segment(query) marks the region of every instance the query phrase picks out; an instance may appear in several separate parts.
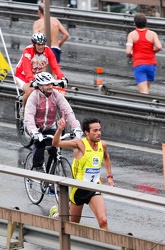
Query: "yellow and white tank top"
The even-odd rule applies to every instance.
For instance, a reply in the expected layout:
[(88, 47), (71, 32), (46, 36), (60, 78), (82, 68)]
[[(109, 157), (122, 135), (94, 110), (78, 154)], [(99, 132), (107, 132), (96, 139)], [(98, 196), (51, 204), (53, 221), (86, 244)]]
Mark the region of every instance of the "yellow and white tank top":
[(83, 138), (82, 140), (85, 146), (85, 150), (84, 155), (81, 159), (78, 160), (74, 158), (72, 166), (73, 176), (75, 179), (84, 181), (97, 183), (100, 182), (100, 169), (102, 164), (103, 156), (103, 149), (101, 141), (99, 142), (98, 143), (98, 147), (97, 151), (93, 150), (90, 145), (86, 138)]

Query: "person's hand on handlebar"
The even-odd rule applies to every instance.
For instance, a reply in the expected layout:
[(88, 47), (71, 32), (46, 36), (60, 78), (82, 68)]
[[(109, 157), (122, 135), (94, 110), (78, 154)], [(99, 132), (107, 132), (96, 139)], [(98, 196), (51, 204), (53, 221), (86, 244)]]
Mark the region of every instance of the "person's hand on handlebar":
[(82, 139), (81, 138), (83, 134), (83, 130), (82, 132), (81, 128), (77, 127), (78, 128), (73, 129), (73, 133), (74, 133), (76, 138), (78, 139)]
[(37, 79), (34, 79), (30, 81), (30, 87), (36, 88), (38, 86), (36, 80)]
[(67, 78), (62, 78), (59, 80), (57, 80), (58, 84), (59, 87), (63, 88), (67, 88), (68, 80)]
[(31, 137), (32, 137), (34, 141), (39, 141), (39, 142), (43, 141), (43, 137), (42, 133), (41, 133), (37, 130), (33, 130), (31, 133)]

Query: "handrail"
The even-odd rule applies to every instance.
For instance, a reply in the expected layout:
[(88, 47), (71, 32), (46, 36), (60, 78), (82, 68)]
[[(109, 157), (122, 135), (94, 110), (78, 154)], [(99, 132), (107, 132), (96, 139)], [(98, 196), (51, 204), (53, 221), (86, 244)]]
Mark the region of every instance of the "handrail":
[(86, 183), (84, 188), (84, 182), (64, 177), (50, 175), (43, 173), (33, 172), (29, 170), (21, 169), (14, 167), (10, 167), (0, 164), (0, 172), (4, 174), (8, 174), (15, 175), (20, 177), (24, 177), (31, 178), (58, 184), (60, 188), (59, 199), (59, 214), (61, 215), (58, 222), (46, 217), (42, 216), (38, 216), (35, 214), (31, 214), (7, 208), (0, 207), (0, 218), (19, 223), (24, 223), (36, 227), (40, 227), (45, 228), (56, 231), (59, 231), (60, 241), (60, 250), (70, 250), (71, 248), (70, 236), (72, 235), (98, 241), (133, 249), (138, 249), (138, 246), (141, 246), (141, 249), (151, 249), (154, 247), (155, 250), (164, 250), (165, 244), (134, 237), (135, 236), (124, 235), (120, 233), (112, 232), (107, 231), (79, 224), (69, 222), (69, 213), (68, 190), (68, 186), (76, 187), (93, 191), (97, 191), (111, 195), (124, 198), (152, 204), (161, 206), (164, 210), (165, 198), (141, 193), (114, 187), (113, 187), (91, 183)]
[[(102, 95), (83, 92), (76, 92), (68, 90), (66, 96), (66, 98), (69, 102), (73, 109), (76, 108), (76, 109), (92, 111), (97, 113), (99, 112), (103, 114), (112, 114), (117, 115), (123, 117), (127, 117), (149, 121), (153, 121), (161, 123), (165, 123), (165, 117), (164, 119), (165, 109), (165, 104), (160, 102), (144, 101), (133, 99), (117, 97), (109, 96)], [(11, 98), (16, 98), (15, 86), (1, 85), (0, 97), (8, 99)]]
[[(88, 117), (94, 114), (101, 120), (103, 120), (104, 128), (102, 132), (102, 136), (104, 139), (108, 136), (111, 140), (118, 141), (122, 142), (129, 141), (134, 144), (137, 143), (143, 145), (147, 145), (153, 147), (160, 147), (165, 140), (164, 126), (165, 120), (164, 116), (165, 114), (165, 104), (161, 100), (157, 102), (153, 102), (151, 100), (143, 104), (139, 101), (135, 102), (128, 102), (128, 100), (120, 100), (120, 95), (117, 99), (110, 96), (96, 95), (90, 94), (90, 97), (85, 94), (87, 93), (69, 92), (69, 89), (66, 94), (66, 98), (70, 104), (73, 109), (77, 119), (83, 119), (84, 111)], [(10, 123), (15, 122), (15, 118), (13, 110), (14, 102), (16, 101), (16, 89), (12, 86), (5, 89), (5, 87), (3, 84), (0, 89), (1, 116), (0, 119), (1, 121), (5, 121)], [(6, 103), (8, 102), (13, 103), (13, 105), (9, 105), (6, 113)], [(130, 126), (132, 131), (130, 134)], [(111, 130), (114, 133), (110, 133)]]
[[(51, 6), (50, 11), (51, 16), (55, 16), (64, 23), (73, 27), (73, 25), (82, 25), (88, 27), (94, 27), (99, 28), (97, 27), (112, 28), (118, 30), (125, 30), (127, 31), (134, 28), (133, 16), (129, 14), (122, 14), (110, 13), (98, 11), (86, 11), (69, 8), (64, 8), (55, 6)], [(37, 12), (38, 8), (38, 5), (34, 4), (19, 3), (15, 2), (6, 1), (0, 0), (0, 15), (12, 18), (18, 18), (25, 19), (30, 22), (38, 18)], [(165, 30), (164, 31), (165, 23), (163, 18), (154, 17), (147, 17), (148, 27), (156, 31), (157, 33), (164, 34)]]
[[(91, 107), (94, 107), (90, 105), (92, 105), (96, 108), (100, 107), (100, 108), (104, 107), (104, 109), (109, 107), (124, 108), (131, 110), (144, 111), (146, 115), (146, 112), (154, 114), (160, 114), (164, 115), (165, 113), (165, 104), (161, 99), (160, 103), (158, 98), (157, 102), (153, 102), (153, 100), (139, 100), (135, 94), (132, 98), (132, 93), (128, 96), (125, 98), (118, 97), (114, 96), (101, 95), (96, 93), (92, 93), (77, 91), (76, 92), (72, 90), (68, 89), (67, 92), (66, 97), (68, 101), (74, 104), (77, 100), (77, 105), (82, 102), (86, 104)], [(1, 86), (0, 94), (5, 96), (6, 94), (10, 93), (14, 95), (16, 94), (15, 86), (5, 84)], [(147, 99), (150, 96), (146, 96)], [(154, 96), (151, 98), (155, 98)], [(138, 106), (137, 104), (138, 101)]]
[[(44, 247), (51, 248), (51, 250), (53, 246), (57, 249), (59, 249), (59, 232), (54, 230), (46, 229), (38, 227), (34, 227), (25, 223), (23, 225), (23, 234), (24, 236), (23, 241), (27, 243), (38, 245), (38, 243)], [(75, 236), (71, 236), (71, 245), (73, 249), (76, 249), (76, 247), (81, 245), (81, 249), (87, 249), (91, 248), (97, 250), (120, 250), (120, 248), (116, 246), (96, 241), (88, 241), (85, 239), (81, 237), (81, 238)], [(0, 250), (2, 244), (3, 248), (4, 248), (6, 241), (6, 236), (8, 231), (7, 228), (8, 224), (8, 220), (2, 219), (0, 219)], [(44, 222), (48, 223), (48, 222), (54, 225), (54, 223), (59, 224), (58, 221), (55, 221), (47, 217), (46, 218)], [(16, 238), (20, 231), (18, 225), (15, 231), (13, 239), (12, 240), (16, 239)], [(37, 217), (37, 214), (35, 218), (37, 222), (38, 221), (41, 220), (42, 216)], [(6, 212), (7, 207), (2, 207), (3, 211)], [(16, 210), (10, 209), (7, 211), (11, 211), (11, 213)], [(29, 216), (30, 213), (25, 214)], [(16, 248), (16, 243), (14, 248), (15, 250)], [(20, 213), (18, 213), (18, 216), (20, 216)], [(2, 237), (2, 242), (1, 240)], [(10, 250), (12, 249), (11, 247)]]

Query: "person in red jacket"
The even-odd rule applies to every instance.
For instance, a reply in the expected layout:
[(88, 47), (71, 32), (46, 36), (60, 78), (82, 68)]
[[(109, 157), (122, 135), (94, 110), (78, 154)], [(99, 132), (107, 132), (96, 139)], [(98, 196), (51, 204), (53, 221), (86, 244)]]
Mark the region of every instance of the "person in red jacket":
[(46, 45), (45, 45), (47, 40), (46, 36), (42, 33), (37, 33), (33, 34), (31, 40), (32, 40), (32, 44), (28, 46), (24, 49), (23, 53), (16, 67), (15, 76), (16, 82), (19, 87), (24, 91), (22, 108), (20, 116), (23, 116), (25, 107), (26, 101), (28, 97), (34, 89), (32, 83), (35, 79), (35, 75), (43, 71), (45, 71), (47, 65), (50, 64), (51, 69), (54, 74), (56, 75), (58, 81), (60, 86), (64, 88), (65, 86), (66, 88), (68, 82), (58, 64), (55, 56), (51, 49)]
[(126, 52), (127, 56), (132, 58), (133, 60), (133, 70), (135, 78), (138, 88), (139, 92), (145, 94), (149, 94), (149, 89), (151, 81), (155, 80), (156, 69), (156, 65), (157, 63), (155, 54), (161, 50), (162, 49), (162, 45), (159, 39), (157, 34), (153, 31), (147, 29), (147, 20), (144, 14), (140, 13), (137, 13), (134, 17), (134, 21), (136, 28), (136, 29), (128, 34), (127, 39), (126, 48)]

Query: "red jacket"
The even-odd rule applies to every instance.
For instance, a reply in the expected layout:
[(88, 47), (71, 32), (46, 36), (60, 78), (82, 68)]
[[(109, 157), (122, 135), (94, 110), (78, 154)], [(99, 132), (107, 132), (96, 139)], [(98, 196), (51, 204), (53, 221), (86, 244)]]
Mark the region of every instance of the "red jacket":
[(28, 83), (29, 82), (35, 78), (34, 75), (43, 71), (49, 63), (53, 72), (57, 77), (57, 79), (61, 79), (61, 78), (65, 77), (63, 73), (60, 68), (59, 64), (57, 63), (56, 58), (52, 51), (49, 47), (45, 45), (45, 49), (43, 53), (44, 54), (37, 54), (32, 43), (32, 45), (27, 46), (24, 50), (20, 60), (17, 65), (16, 67), (15, 76), (23, 80)]

